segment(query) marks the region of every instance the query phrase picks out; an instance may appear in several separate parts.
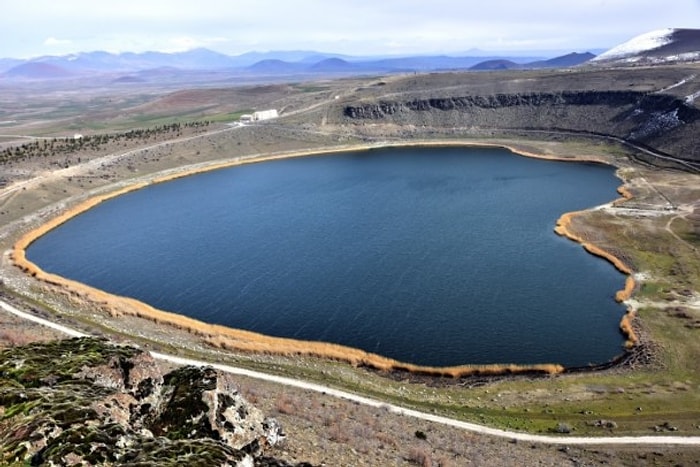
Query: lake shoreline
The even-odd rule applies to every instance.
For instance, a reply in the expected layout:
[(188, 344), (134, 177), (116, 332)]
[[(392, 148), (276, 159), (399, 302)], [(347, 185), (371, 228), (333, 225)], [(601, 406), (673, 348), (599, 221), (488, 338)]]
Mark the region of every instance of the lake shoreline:
[[(195, 334), (213, 347), (237, 351), (284, 355), (306, 355), (345, 362), (357, 367), (365, 367), (385, 372), (406, 372), (417, 375), (458, 378), (476, 375), (523, 374), (557, 374), (566, 370), (563, 366), (554, 364), (526, 365), (463, 365), (451, 367), (432, 367), (409, 364), (353, 348), (334, 344), (272, 337), (248, 331), (239, 330), (205, 323), (178, 314), (156, 309), (147, 304), (131, 298), (116, 296), (78, 282), (45, 272), (27, 259), (25, 253), (30, 244), (49, 231), (78, 215), (109, 199), (152, 185), (200, 173), (241, 165), (295, 157), (300, 157), (392, 147), (492, 147), (502, 148), (523, 156), (548, 160), (610, 164), (602, 158), (593, 156), (569, 158), (535, 153), (504, 144), (457, 141), (424, 141), (403, 143), (384, 143), (376, 145), (358, 145), (244, 157), (172, 170), (166, 175), (160, 173), (117, 190), (90, 198), (64, 211), (57, 216), (24, 234), (13, 246), (10, 260), (26, 273), (47, 284), (57, 287), (64, 292), (98, 306), (113, 316), (126, 315), (136, 316), (161, 324), (168, 324)], [(608, 260), (619, 270), (628, 275), (625, 288), (617, 294), (618, 301), (627, 300), (635, 287), (630, 268), (611, 254), (585, 241), (571, 231), (571, 218), (579, 213), (564, 213), (557, 223), (556, 232), (581, 244), (590, 253)], [(627, 351), (633, 348), (638, 339), (632, 327), (633, 311), (628, 309), (620, 324), (620, 329), (627, 339)], [(629, 192), (619, 189), (625, 199), (629, 199)]]

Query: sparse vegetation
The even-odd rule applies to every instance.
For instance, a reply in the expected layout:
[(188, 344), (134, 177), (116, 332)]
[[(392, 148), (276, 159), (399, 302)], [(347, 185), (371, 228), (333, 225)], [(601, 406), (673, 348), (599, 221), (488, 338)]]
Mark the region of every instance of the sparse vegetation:
[[(627, 336), (636, 335), (636, 352), (620, 366), (596, 373), (560, 374), (555, 371), (491, 378), (484, 372), (471, 376), (443, 372), (438, 378), (377, 366), (372, 370), (343, 350), (335, 360), (313, 358), (322, 354), (302, 345), (274, 353), (268, 341), (254, 353), (247, 340), (180, 322), (171, 328), (152, 315), (133, 313), (97, 295), (91, 302), (65, 288), (48, 287), (3, 264), (3, 286), (18, 293), (17, 304), (72, 322), (84, 328), (184, 356), (207, 359), (323, 383), (420, 410), (509, 429), (549, 434), (562, 424), (577, 436), (668, 434), (697, 435), (700, 400), (700, 345), (698, 339), (700, 275), (697, 178), (686, 173), (659, 169), (635, 162), (636, 152), (620, 143), (580, 134), (475, 128), (439, 113), (440, 127), (416, 122), (346, 126), (333, 121), (334, 102), (322, 104), (327, 96), (376, 100), (386, 94), (439, 94), (476, 86), (472, 76), (441, 74), (386, 79), (384, 86), (371, 86), (361, 80), (300, 87), (295, 95), (284, 87), (262, 87), (231, 108), (208, 109), (210, 121), (223, 121), (237, 113), (233, 109), (289, 106), (289, 110), (310, 109), (269, 126), (250, 127), (162, 149), (158, 154), (133, 156), (110, 167), (110, 179), (94, 168), (83, 171), (77, 165), (110, 153), (146, 145), (145, 129), (134, 128), (135, 115), (104, 123), (104, 134), (92, 135), (81, 144), (66, 140), (60, 162), (76, 169), (70, 178), (46, 180), (0, 199), (0, 220), (24, 220), (20, 223), (4, 222), (0, 243), (6, 251), (31, 227), (44, 223), (56, 201), (74, 206), (89, 189), (102, 190), (115, 181), (148, 175), (154, 178), (175, 167), (249, 155), (390, 141), (476, 142), (517, 147), (522, 151), (570, 159), (592, 156), (618, 165), (633, 199), (572, 217), (569, 229), (584, 240), (619, 258), (634, 275), (635, 283), (627, 287), (625, 298), (637, 312), (621, 323)], [(316, 463), (333, 459), (365, 459), (365, 464), (424, 463), (426, 458), (434, 465), (488, 464), (505, 457), (564, 464), (573, 458), (616, 464), (691, 463), (698, 458), (697, 449), (655, 447), (571, 449), (565, 453), (549, 447), (486, 438), (322, 396), (250, 381), (241, 386), (250, 399), (265, 405), (291, 428), (286, 450), (299, 461), (312, 452)], [(572, 86), (591, 88), (622, 86), (648, 91), (671, 85), (697, 69), (680, 68), (641, 70), (632, 81), (617, 71), (585, 71), (563, 75), (540, 72), (504, 73), (478, 86), (479, 92), (497, 93), (507, 77), (533, 83), (533, 90), (555, 91)], [(31, 142), (16, 155), (15, 142), (2, 177), (9, 181), (29, 179), (45, 170), (44, 142)], [(130, 117), (132, 127), (117, 132), (134, 132), (132, 139), (102, 141)], [(24, 333), (8, 325), (0, 335), (8, 343), (22, 343)], [(153, 98), (156, 106), (181, 105), (183, 94), (174, 99)], [(47, 123), (42, 130), (52, 134), (74, 123)], [(62, 118), (82, 112), (80, 106), (60, 109)], [(10, 410), (18, 415), (32, 408), (15, 403)], [(169, 129), (157, 137), (164, 141), (179, 133)], [(163, 118), (169, 113), (159, 110), (142, 119)], [(185, 94), (209, 97), (217, 91)], [(171, 114), (189, 115), (181, 109)], [(356, 367), (338, 361), (351, 361)]]
[(408, 452), (406, 457), (408, 461), (419, 466), (424, 467), (432, 467), (433, 463), (431, 454), (424, 448), (416, 447), (411, 447)]
[(47, 138), (39, 139), (19, 145), (6, 148), (0, 152), (0, 164), (6, 164), (10, 162), (18, 162), (35, 158), (44, 158), (52, 156), (65, 156), (64, 168), (82, 161), (81, 156), (90, 151), (98, 151), (105, 146), (136, 141), (140, 144), (144, 144), (166, 135), (171, 138), (181, 136), (183, 129), (192, 129), (196, 131), (202, 131), (210, 125), (210, 121), (195, 122), (176, 123), (144, 129), (135, 129), (120, 133), (87, 135), (64, 138)]
[[(33, 465), (72, 465), (157, 464), (166, 460), (188, 459), (188, 463), (196, 465), (222, 464), (250, 456), (250, 460), (261, 455), (260, 440), (267, 439), (267, 430), (273, 423), (264, 421), (260, 412), (234, 393), (230, 393), (226, 377), (209, 368), (181, 367), (163, 375), (150, 358), (137, 348), (109, 344), (104, 340), (84, 338), (29, 345), (2, 350), (0, 356), (0, 464), (29, 462)], [(216, 417), (206, 415), (215, 411)]]

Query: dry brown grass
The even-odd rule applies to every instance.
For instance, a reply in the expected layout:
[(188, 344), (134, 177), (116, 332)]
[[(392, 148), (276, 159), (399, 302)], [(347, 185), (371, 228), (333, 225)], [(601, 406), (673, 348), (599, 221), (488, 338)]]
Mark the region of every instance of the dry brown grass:
[(630, 200), (634, 197), (632, 193), (625, 185), (618, 187), (617, 192), (623, 197), (613, 202), (613, 204), (618, 204), (628, 200)]
[(22, 346), (34, 341), (33, 337), (29, 335), (25, 332), (5, 329), (0, 331), (0, 347), (6, 346), (10, 347), (17, 346)]
[(433, 467), (432, 454), (426, 449), (422, 447), (414, 447), (409, 448), (406, 458), (411, 463), (418, 465), (422, 467)]
[[(63, 337), (63, 335), (57, 331), (43, 326), (36, 323), (32, 323), (3, 310), (0, 310), (0, 347), (5, 347), (22, 346), (33, 342), (48, 341)], [(10, 301), (7, 296), (2, 296), (3, 299)]]
[(627, 348), (631, 348), (638, 344), (639, 338), (634, 330), (633, 325), (633, 321), (636, 315), (636, 312), (630, 308), (623, 317), (620, 323), (620, 330), (627, 338), (625, 345)]
[(283, 393), (278, 396), (275, 404), (275, 408), (278, 414), (293, 414), (298, 413), (299, 409), (296, 400), (292, 399), (288, 394)]

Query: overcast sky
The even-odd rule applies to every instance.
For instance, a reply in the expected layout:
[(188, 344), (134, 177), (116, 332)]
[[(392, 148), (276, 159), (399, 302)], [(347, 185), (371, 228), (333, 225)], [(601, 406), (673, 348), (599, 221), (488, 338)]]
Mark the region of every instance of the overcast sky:
[(0, 57), (26, 58), (44, 55), (59, 55), (81, 51), (140, 52), (150, 50), (171, 52), (203, 47), (231, 55), (237, 55), (249, 51), (292, 50), (311, 50), (359, 55), (459, 53), (475, 48), (493, 52), (543, 50), (581, 51), (611, 47), (641, 33), (669, 27), (700, 28), (700, 0), (305, 0), (2, 0), (0, 15)]

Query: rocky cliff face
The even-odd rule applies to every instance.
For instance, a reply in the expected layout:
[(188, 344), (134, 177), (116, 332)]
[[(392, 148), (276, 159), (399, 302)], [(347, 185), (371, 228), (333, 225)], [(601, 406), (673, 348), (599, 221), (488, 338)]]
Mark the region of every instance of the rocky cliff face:
[(381, 122), (406, 125), (433, 127), (453, 127), (540, 130), (560, 130), (612, 136), (643, 145), (685, 160), (700, 161), (700, 147), (697, 143), (697, 133), (700, 129), (700, 110), (684, 100), (670, 95), (635, 91), (586, 91), (539, 92), (426, 98), (409, 100), (381, 100), (345, 105), (342, 109), (342, 118), (346, 123)]
[(565, 91), (558, 93), (541, 93), (501, 94), (482, 96), (447, 97), (415, 100), (403, 102), (384, 102), (345, 107), (344, 114), (351, 119), (366, 118), (376, 119), (402, 111), (459, 110), (467, 111), (471, 109), (498, 109), (519, 106), (533, 107), (556, 106), (606, 106), (613, 107), (634, 106), (640, 110), (653, 111), (680, 111), (686, 119), (694, 121), (700, 118), (700, 110), (689, 107), (681, 100), (669, 95), (619, 91)]
[(98, 339), (70, 339), (3, 350), (0, 356), (0, 463), (28, 462), (32, 465), (87, 465), (110, 464), (146, 465), (289, 465), (284, 462), (263, 457), (264, 449), (285, 436), (275, 419), (265, 418), (261, 412), (242, 398), (229, 376), (209, 368), (183, 367), (166, 374), (160, 372), (149, 354), (132, 347), (117, 346)]

